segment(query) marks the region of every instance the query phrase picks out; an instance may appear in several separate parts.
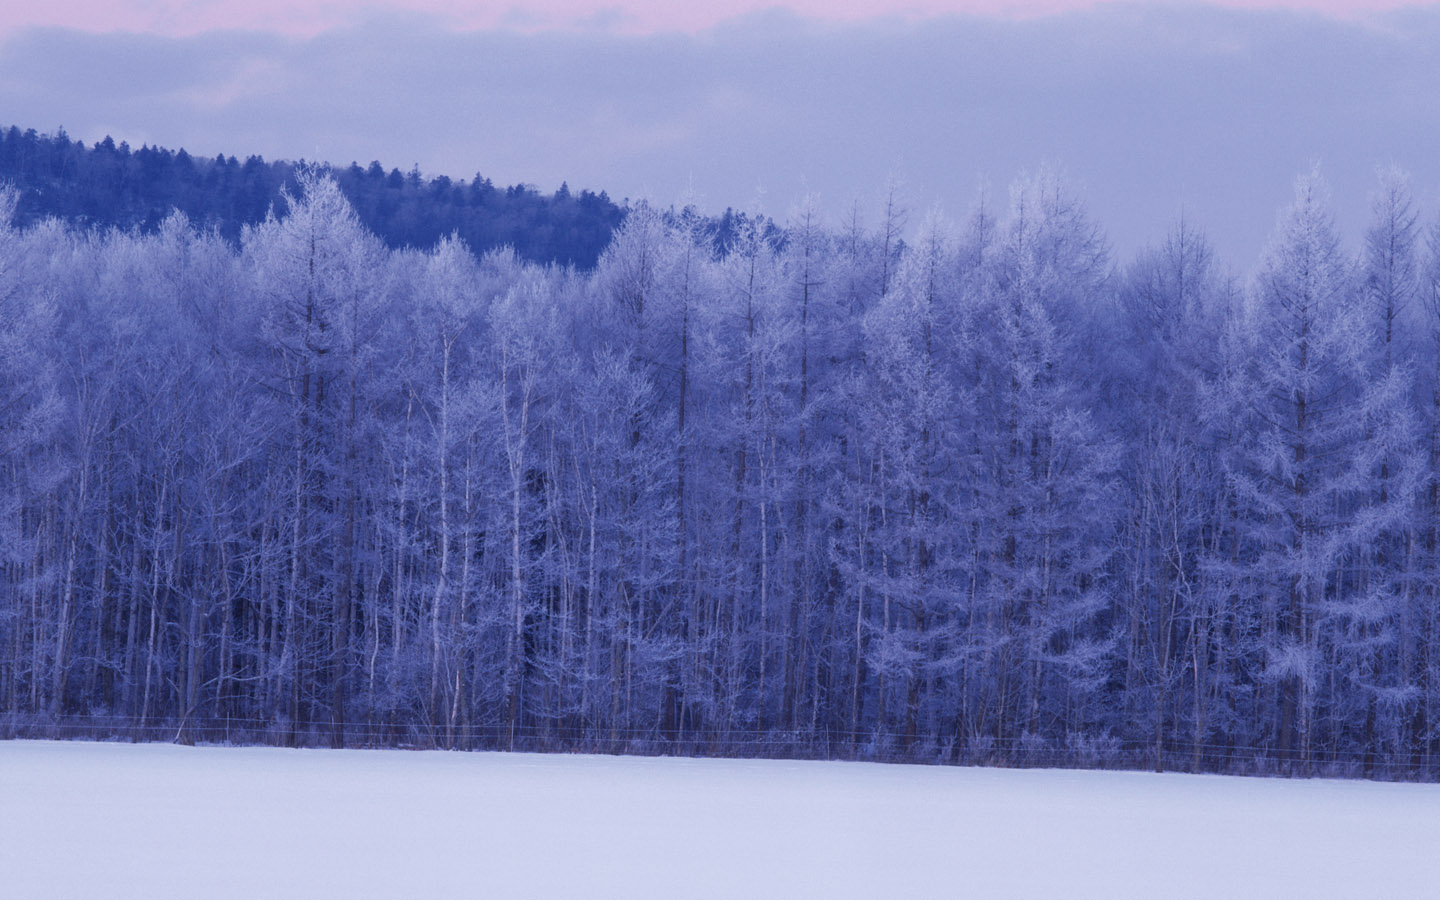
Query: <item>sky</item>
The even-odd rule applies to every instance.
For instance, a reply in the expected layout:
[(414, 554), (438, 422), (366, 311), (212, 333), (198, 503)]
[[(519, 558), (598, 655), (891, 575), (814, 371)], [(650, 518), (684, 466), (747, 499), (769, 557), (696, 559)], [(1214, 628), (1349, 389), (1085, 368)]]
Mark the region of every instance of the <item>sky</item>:
[[(15, 8), (0, 14), (0, 31), (30, 26), (55, 26), (94, 31), (123, 30), (180, 37), (218, 28), (256, 30), (308, 37), (332, 28), (356, 24), (379, 14), (422, 15), (455, 29), (507, 28), (519, 30), (578, 29), (630, 33), (653, 33), (659, 31), (699, 31), (741, 16), (781, 9), (806, 18), (832, 22), (860, 22), (877, 19), (925, 20), (950, 14), (1026, 19), (1105, 5), (1107, 0), (728, 0), (682, 3), (671, 0), (387, 0), (359, 3), (336, 0), (52, 0), (42, 3), (12, 4)], [(1408, 6), (1404, 0), (1220, 0), (1220, 5), (1240, 9), (1293, 9), (1349, 18)]]
[(1003, 206), (1010, 181), (1041, 166), (1059, 169), (1086, 199), (1121, 260), (1162, 237), (1181, 215), (1205, 229), (1234, 269), (1252, 267), (1298, 174), (1319, 161), (1347, 235), (1358, 239), (1379, 165), (1407, 168), (1428, 215), (1440, 197), (1440, 4), (1412, 6), (1385, 0), (1280, 0), (1262, 3), (1082, 2), (1075, 0), (921, 0), (911, 3), (732, 0), (707, 4), (542, 0), (523, 4), (397, 0), (368, 3), (184, 0), (8, 4), (0, 16), (0, 122), (93, 141), (106, 136), (192, 152), (382, 165), (554, 190), (562, 182), (624, 198), (755, 209), (783, 219), (808, 193), (836, 220), (857, 203), (872, 214), (892, 179), (918, 222), (933, 207), (962, 220), (982, 191)]

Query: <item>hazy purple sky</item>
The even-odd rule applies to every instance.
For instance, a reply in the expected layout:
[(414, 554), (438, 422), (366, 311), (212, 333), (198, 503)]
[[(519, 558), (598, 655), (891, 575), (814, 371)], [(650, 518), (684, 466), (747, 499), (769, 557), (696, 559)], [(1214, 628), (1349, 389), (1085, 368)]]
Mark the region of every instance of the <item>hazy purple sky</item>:
[(1297, 173), (1320, 159), (1348, 233), (1358, 234), (1377, 165), (1395, 163), (1412, 170), (1428, 215), (1440, 189), (1440, 5), (1386, 10), (1392, 3), (1293, 2), (1253, 9), (1176, 3), (1077, 4), (920, 0), (904, 15), (871, 16), (875, 0), (840, 5), (842, 17), (819, 18), (820, 0), (757, 12), (764, 0), (705, 4), (705, 15), (671, 13), (681, 4), (545, 1), (523, 5), (397, 0), (360, 6), (341, 3), (91, 2), (8, 3), (0, 18), (0, 121), (51, 132), (60, 126), (87, 143), (104, 136), (192, 151), (391, 166), (554, 189), (561, 183), (669, 203), (691, 194), (707, 209), (757, 206), (780, 218), (809, 191), (836, 217), (855, 200), (872, 206), (889, 176), (898, 176), (917, 222), (932, 204), (961, 219), (985, 183), (1000, 203), (1012, 178), (1043, 163), (1058, 167), (1082, 188), (1121, 256), (1162, 235), (1181, 213), (1210, 231), (1219, 248), (1242, 270), (1251, 266)]
[[(704, 29), (740, 16), (780, 9), (805, 17), (829, 21), (855, 22), (880, 17), (914, 19), (956, 14), (1024, 18), (1091, 8), (1113, 0), (811, 0), (706, 0), (692, 3), (663, 0), (373, 0), (358, 3), (338, 0), (51, 0), (11, 3), (0, 15), (0, 30), (39, 25), (98, 31), (123, 30), (176, 36), (217, 29), (250, 29), (310, 37), (329, 28), (352, 25), (378, 13), (423, 14), (450, 27), (469, 29), (507, 27), (526, 30), (558, 28), (596, 28), (627, 33)], [(1348, 17), (1416, 5), (1404, 0), (1220, 0), (1218, 5), (1241, 9), (1311, 10), (1334, 16)]]

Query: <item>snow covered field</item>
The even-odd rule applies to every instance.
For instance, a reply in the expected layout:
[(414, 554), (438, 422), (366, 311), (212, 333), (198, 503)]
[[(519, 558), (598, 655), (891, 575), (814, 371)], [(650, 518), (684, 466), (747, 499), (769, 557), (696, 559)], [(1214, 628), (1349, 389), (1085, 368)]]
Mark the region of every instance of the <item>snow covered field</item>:
[(663, 759), (476, 753), (300, 750), (45, 742), (0, 742), (0, 896), (10, 900), (180, 900), (512, 898), (866, 898), (872, 900), (915, 898), (1375, 898), (1436, 896), (1440, 889), (1440, 786), (1099, 772), (936, 768), (871, 764)]

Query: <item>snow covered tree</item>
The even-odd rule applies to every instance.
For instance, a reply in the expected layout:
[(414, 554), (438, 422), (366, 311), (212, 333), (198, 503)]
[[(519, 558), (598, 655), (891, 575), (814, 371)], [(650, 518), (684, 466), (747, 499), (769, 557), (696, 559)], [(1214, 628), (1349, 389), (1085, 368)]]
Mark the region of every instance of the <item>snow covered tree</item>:
[(1110, 275), (1103, 241), (1081, 204), (1052, 173), (1042, 173), (1013, 185), (1010, 215), (985, 286), (980, 392), (976, 401), (982, 486), (976, 498), (979, 565), (985, 572), (971, 622), (987, 629), (985, 667), (991, 671), (982, 730), (1006, 741), (1029, 735), (1063, 737), (1087, 724), (1104, 681), (1113, 642), (1108, 628), (1113, 594), (1107, 575), (1118, 512), (1115, 503), (1116, 448), (1088, 413), (1089, 402), (1076, 376), (1080, 361), (1077, 339), (1083, 317), (1092, 311)]
[(1208, 741), (1214, 697), (1209, 696), (1221, 638), (1217, 630), (1230, 596), (1208, 566), (1227, 521), (1223, 473), (1214, 430), (1207, 426), (1206, 398), (1212, 394), (1223, 332), (1234, 291), (1220, 274), (1206, 238), (1183, 218), (1161, 246), (1142, 252), (1127, 272), (1119, 296), (1118, 320), (1127, 352), (1120, 354), (1111, 376), (1119, 382), (1117, 429), (1124, 442), (1123, 477), (1128, 508), (1118, 540), (1124, 633), (1125, 704), (1121, 730), (1150, 736), (1156, 766), (1162, 766), (1188, 728), (1192, 767), (1199, 767)]
[(1336, 651), (1348, 619), (1382, 620), (1381, 598), (1362, 589), (1351, 575), (1356, 560), (1370, 555), (1379, 528), (1394, 521), (1369, 490), (1371, 475), (1383, 466), (1384, 430), (1368, 427), (1381, 412), (1367, 409), (1366, 354), (1375, 326), (1363, 318), (1360, 287), (1339, 243), (1329, 208), (1328, 190), (1316, 170), (1297, 180), (1295, 200), (1282, 214), (1254, 289), (1248, 364), (1238, 375), (1236, 408), (1248, 407), (1249, 414), (1231, 479), (1246, 517), (1245, 534), (1259, 628), (1257, 651), (1264, 657), (1260, 677), (1266, 698), (1261, 708), (1269, 713), (1268, 740), (1281, 759), (1308, 759), (1316, 741), (1337, 739), (1318, 727), (1315, 718), (1323, 686), (1325, 654)]
[(289, 209), (285, 218), (272, 218), (245, 233), (245, 252), (259, 292), (269, 300), (266, 334), (275, 363), (266, 374), (286, 403), (289, 421), (289, 487), (294, 500), (282, 523), (289, 542), (281, 675), (289, 694), (288, 719), (294, 729), (319, 714), (330, 725), (335, 744), (343, 743), (346, 710), (354, 663), (350, 638), (359, 587), (356, 578), (357, 518), (361, 491), (359, 459), (366, 412), (362, 383), (376, 338), (376, 312), (385, 286), (374, 277), (381, 268), (381, 245), (361, 224), (333, 179), (311, 172), (300, 174), (299, 195), (285, 197)]

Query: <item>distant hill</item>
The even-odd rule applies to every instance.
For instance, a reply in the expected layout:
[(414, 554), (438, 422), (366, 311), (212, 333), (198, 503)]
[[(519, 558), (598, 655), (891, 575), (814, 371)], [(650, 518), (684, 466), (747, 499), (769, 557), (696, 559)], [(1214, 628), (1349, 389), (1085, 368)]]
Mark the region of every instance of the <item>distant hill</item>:
[[(62, 129), (52, 136), (12, 126), (0, 132), (0, 182), (12, 182), (21, 192), (17, 215), (21, 225), (52, 216), (89, 226), (152, 229), (176, 209), (202, 227), (214, 227), (229, 240), (238, 241), (243, 226), (262, 221), (304, 162), (268, 161), (254, 155), (241, 162), (235, 156), (195, 157), (183, 150), (144, 146), (137, 150), (108, 138), (89, 146), (69, 138)], [(571, 192), (565, 184), (550, 196), (524, 185), (497, 187), (479, 174), (469, 181), (385, 168), (379, 162), (342, 168), (320, 165), (333, 174), (364, 223), (391, 247), (429, 247), (446, 234), (457, 232), (476, 253), (509, 244), (524, 260), (592, 268), (626, 213), (603, 193)]]

